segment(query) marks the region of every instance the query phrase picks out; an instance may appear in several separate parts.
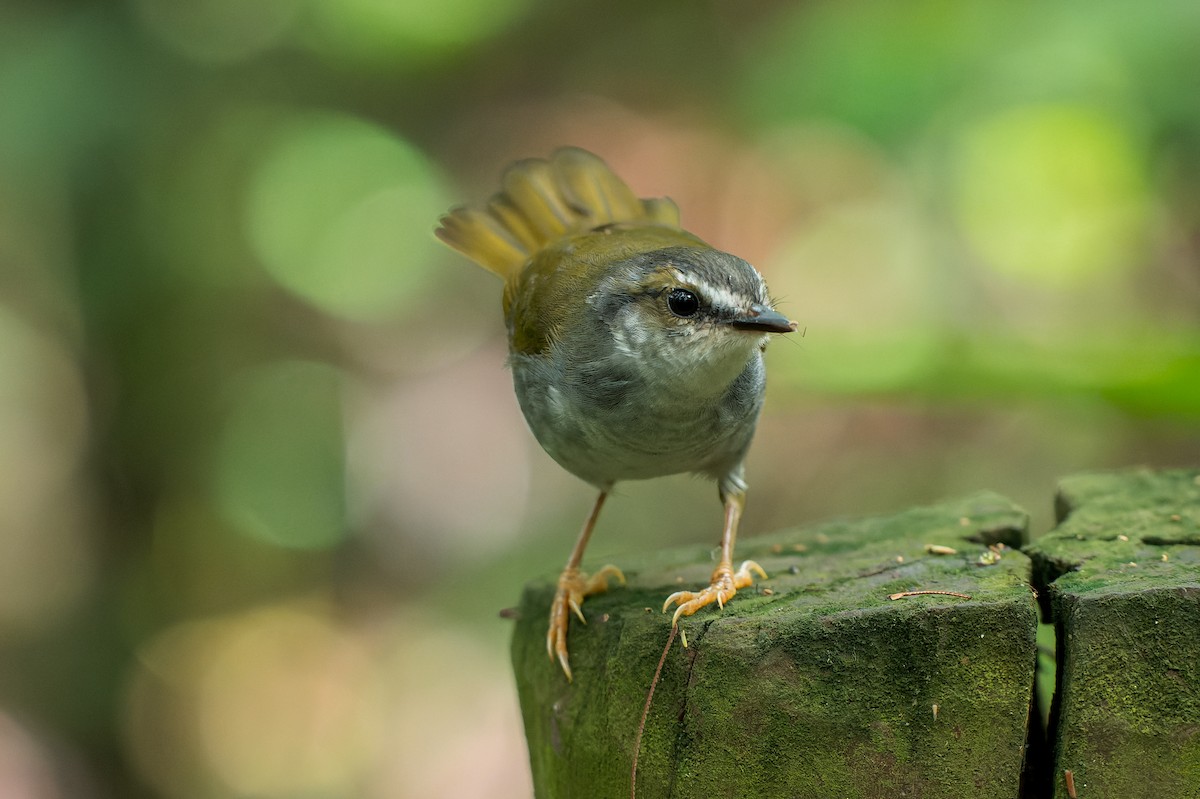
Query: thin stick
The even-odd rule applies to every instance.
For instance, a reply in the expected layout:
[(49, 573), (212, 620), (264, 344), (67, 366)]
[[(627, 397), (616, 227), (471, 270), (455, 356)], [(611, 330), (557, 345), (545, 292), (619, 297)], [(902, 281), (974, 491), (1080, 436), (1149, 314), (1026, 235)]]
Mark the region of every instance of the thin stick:
[(951, 596), (969, 600), (973, 597), (969, 595), (957, 592), (938, 590), (918, 590), (914, 591), (908, 591), (890, 594), (888, 600), (896, 600), (912, 596), (925, 595), (940, 595)]
[(654, 694), (668, 653), (678, 631), (678, 626), (673, 624), (668, 639), (658, 662), (646, 700), (636, 734), (631, 773), (631, 788), (630, 799), (636, 799), (636, 780), (641, 741)]

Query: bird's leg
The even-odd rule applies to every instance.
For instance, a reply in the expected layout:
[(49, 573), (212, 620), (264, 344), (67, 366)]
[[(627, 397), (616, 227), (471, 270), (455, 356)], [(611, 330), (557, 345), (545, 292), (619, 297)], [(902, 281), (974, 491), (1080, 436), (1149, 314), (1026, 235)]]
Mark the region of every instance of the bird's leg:
[(615, 566), (607, 565), (591, 576), (580, 572), (579, 567), (589, 539), (607, 495), (608, 490), (601, 490), (591, 512), (583, 527), (565, 567), (558, 580), (556, 593), (551, 607), (547, 643), (547, 652), (552, 660), (556, 657), (568, 680), (572, 679), (567, 646), (567, 633), (571, 612), (583, 623), (587, 624), (580, 606), (586, 596), (606, 591), (608, 587), (608, 577), (612, 577), (625, 584), (624, 574)]
[(667, 598), (663, 607), (664, 612), (673, 604), (677, 605), (673, 618), (673, 624), (677, 624), (680, 617), (694, 614), (702, 608), (715, 602), (721, 608), (736, 594), (737, 590), (752, 585), (754, 572), (766, 580), (767, 574), (756, 562), (749, 560), (743, 562), (737, 571), (733, 570), (732, 561), (738, 526), (744, 505), (744, 493), (730, 492), (724, 496), (725, 511), (720, 560), (711, 577), (709, 586), (697, 592), (681, 591), (674, 593)]

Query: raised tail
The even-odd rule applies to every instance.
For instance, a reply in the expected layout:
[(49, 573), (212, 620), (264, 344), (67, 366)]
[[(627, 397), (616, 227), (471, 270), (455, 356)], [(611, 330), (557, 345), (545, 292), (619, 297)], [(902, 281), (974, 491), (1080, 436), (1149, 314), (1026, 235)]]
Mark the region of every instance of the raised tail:
[(501, 190), (482, 206), (454, 208), (441, 218), (436, 236), (486, 269), (507, 280), (516, 275), (534, 254), (560, 239), (613, 223), (638, 222), (679, 227), (679, 208), (669, 199), (641, 199), (598, 157), (580, 148), (569, 147), (556, 150), (549, 159), (527, 159), (514, 163), (503, 173)]

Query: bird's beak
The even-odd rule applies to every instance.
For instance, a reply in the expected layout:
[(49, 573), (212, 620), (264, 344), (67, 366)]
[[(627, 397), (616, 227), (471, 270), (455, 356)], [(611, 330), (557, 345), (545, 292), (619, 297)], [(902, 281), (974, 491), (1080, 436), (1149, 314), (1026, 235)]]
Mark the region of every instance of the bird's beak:
[(789, 320), (783, 315), (763, 304), (755, 303), (750, 306), (747, 313), (733, 319), (728, 323), (735, 329), (753, 332), (785, 333), (794, 332), (797, 328), (797, 323)]

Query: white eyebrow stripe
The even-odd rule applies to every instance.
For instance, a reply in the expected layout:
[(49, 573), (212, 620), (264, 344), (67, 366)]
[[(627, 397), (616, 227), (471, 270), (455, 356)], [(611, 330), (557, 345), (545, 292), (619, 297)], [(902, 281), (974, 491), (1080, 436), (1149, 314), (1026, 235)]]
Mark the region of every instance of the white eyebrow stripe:
[[(703, 280), (692, 274), (687, 274), (674, 267), (672, 271), (676, 279), (684, 286), (691, 286), (701, 295), (701, 299), (711, 306), (741, 312), (748, 310), (751, 304), (758, 301), (755, 296), (736, 293), (723, 286), (715, 286)], [(758, 296), (766, 297), (766, 286), (760, 274), (755, 269), (754, 273), (757, 280)]]
[(702, 281), (691, 280), (689, 282), (701, 296), (702, 301), (714, 308), (742, 312), (746, 311), (754, 300), (744, 295), (735, 293), (723, 287), (714, 286)]

